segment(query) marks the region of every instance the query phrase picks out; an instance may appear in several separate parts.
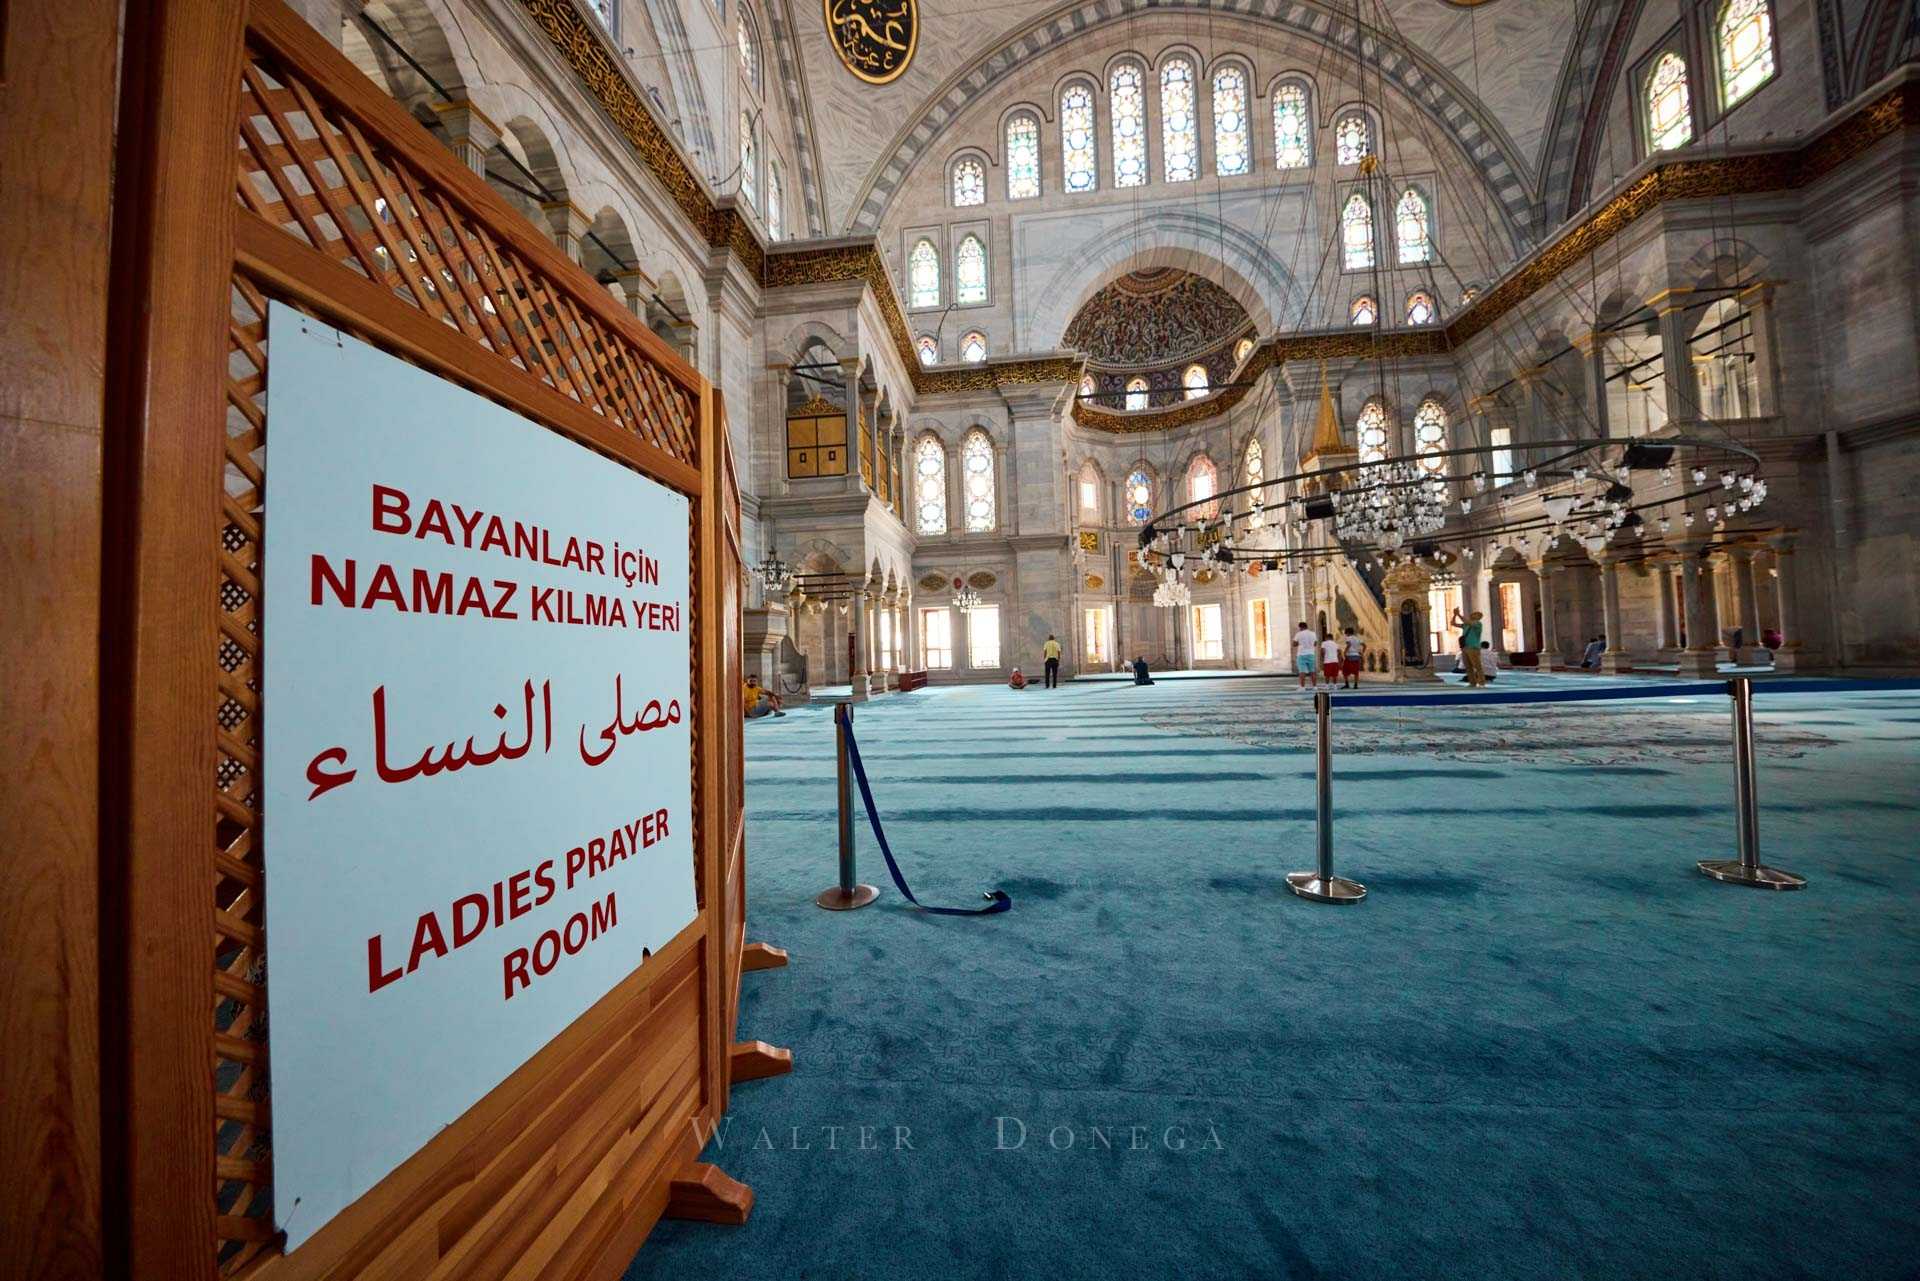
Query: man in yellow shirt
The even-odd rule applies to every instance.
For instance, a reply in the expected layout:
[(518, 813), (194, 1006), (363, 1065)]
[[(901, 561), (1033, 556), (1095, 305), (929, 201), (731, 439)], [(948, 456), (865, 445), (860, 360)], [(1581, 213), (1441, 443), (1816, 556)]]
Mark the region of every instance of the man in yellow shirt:
[(1057, 688), (1059, 667), (1062, 648), (1054, 635), (1050, 633), (1043, 645), (1043, 652), (1045, 671), (1045, 688)]
[(749, 719), (771, 715), (781, 717), (785, 716), (779, 697), (758, 684), (758, 677), (749, 675), (745, 679), (743, 687), (744, 716)]

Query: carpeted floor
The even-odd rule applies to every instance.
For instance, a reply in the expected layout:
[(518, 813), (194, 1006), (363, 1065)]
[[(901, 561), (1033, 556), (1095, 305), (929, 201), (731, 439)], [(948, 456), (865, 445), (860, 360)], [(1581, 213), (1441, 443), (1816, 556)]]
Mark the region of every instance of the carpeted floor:
[[(643, 1279), (1112, 1278), (1909, 1277), (1920, 1250), (1920, 694), (1831, 695), (1758, 703), (1763, 857), (1811, 879), (1805, 892), (1778, 895), (1708, 882), (1692, 863), (1734, 852), (1726, 700), (1336, 713), (1336, 861), (1372, 895), (1350, 909), (1308, 904), (1287, 893), (1282, 874), (1313, 862), (1310, 702), (1287, 682), (1238, 680), (929, 690), (858, 706), (855, 725), (893, 846), (924, 901), (965, 904), (995, 886), (1014, 896), (1012, 913), (983, 919), (925, 917), (902, 903), (861, 820), (861, 875), (885, 890), (875, 907), (840, 915), (811, 906), (834, 876), (832, 728), (825, 707), (748, 725), (750, 936), (791, 949), (788, 969), (746, 976), (741, 1034), (793, 1048), (792, 1076), (742, 1085), (708, 1158), (756, 1190), (745, 1228), (661, 1223), (626, 1276)], [(1500, 688), (1592, 687), (1595, 679), (1502, 673)]]

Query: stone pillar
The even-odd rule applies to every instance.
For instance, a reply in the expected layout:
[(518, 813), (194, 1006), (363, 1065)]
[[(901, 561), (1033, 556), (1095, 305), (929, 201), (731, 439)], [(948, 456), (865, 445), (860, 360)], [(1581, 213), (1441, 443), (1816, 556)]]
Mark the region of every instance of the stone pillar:
[(1658, 316), (1663, 352), (1663, 369), (1666, 409), (1669, 426), (1689, 423), (1699, 419), (1698, 393), (1692, 365), (1684, 311), (1690, 300), (1691, 288), (1677, 288), (1664, 291), (1647, 300)]
[(868, 606), (863, 586), (855, 585), (847, 619), (850, 630), (851, 669), (849, 675), (853, 701), (865, 701), (868, 696), (868, 663), (866, 653), (869, 640)]
[(841, 361), (846, 417), (845, 441), (847, 464), (844, 482), (847, 493), (860, 493), (865, 485), (861, 475), (859, 455), (861, 424), (861, 412), (860, 361), (856, 358), (848, 358)]
[(468, 100), (433, 103), (433, 109), (445, 128), (447, 145), (466, 167), (484, 178), (487, 171), (487, 158), (502, 136), (502, 129)]
[(547, 219), (553, 240), (565, 256), (577, 264), (583, 262), (585, 238), (592, 221), (580, 210), (566, 200), (541, 204), (541, 208)]
[(1550, 671), (1556, 664), (1564, 663), (1564, 656), (1560, 650), (1555, 617), (1555, 596), (1553, 581), (1556, 570), (1551, 563), (1543, 561), (1533, 566), (1538, 582), (1541, 630), (1540, 671)]
[(1729, 549), (1738, 601), (1742, 646), (1734, 655), (1734, 661), (1743, 665), (1763, 665), (1770, 661), (1770, 653), (1761, 642), (1759, 604), (1753, 564), (1755, 549), (1748, 545), (1737, 545)]
[(1504, 647), (1505, 624), (1503, 599), (1500, 589), (1500, 582), (1489, 575), (1486, 579), (1486, 632), (1485, 639), (1489, 641), (1498, 661), (1504, 664), (1507, 656)]
[(1685, 603), (1686, 630), (1689, 644), (1678, 656), (1679, 675), (1716, 677), (1721, 654), (1717, 633), (1711, 613), (1711, 572), (1699, 555), (1701, 544), (1679, 544)]
[(1671, 561), (1663, 557), (1654, 563), (1658, 579), (1658, 602), (1657, 615), (1658, 625), (1657, 648), (1659, 655), (1663, 660), (1668, 657), (1670, 651), (1678, 651), (1679, 638), (1674, 601), (1674, 587)]
[(1751, 412), (1756, 417), (1777, 415), (1781, 412), (1777, 372), (1777, 342), (1775, 298), (1776, 282), (1762, 281), (1752, 285), (1739, 295), (1739, 302), (1750, 311), (1753, 338), (1752, 369), (1756, 400)]
[(1795, 535), (1783, 533), (1770, 536), (1767, 540), (1775, 555), (1775, 578), (1776, 606), (1783, 645), (1773, 654), (1776, 671), (1785, 672), (1803, 669), (1812, 661), (1811, 652), (1805, 647), (1799, 613), (1797, 583), (1797, 559), (1794, 554)]
[[(647, 306), (654, 285), (643, 272), (636, 268), (617, 272), (616, 279), (628, 309), (645, 324)], [(781, 404), (787, 403), (782, 397)], [(784, 475), (784, 466), (780, 469)]]
[(1608, 555), (1601, 564), (1604, 626), (1606, 635), (1606, 647), (1601, 656), (1600, 670), (1610, 674), (1630, 669), (1630, 663), (1622, 632), (1622, 619), (1619, 591), (1619, 563), (1617, 557)]
[[(1594, 434), (1605, 439), (1613, 434), (1609, 421), (1605, 379), (1605, 358), (1604, 335), (1595, 330), (1574, 338), (1571, 343), (1581, 358), (1583, 385)], [(1623, 423), (1620, 434), (1625, 434), (1626, 427)]]

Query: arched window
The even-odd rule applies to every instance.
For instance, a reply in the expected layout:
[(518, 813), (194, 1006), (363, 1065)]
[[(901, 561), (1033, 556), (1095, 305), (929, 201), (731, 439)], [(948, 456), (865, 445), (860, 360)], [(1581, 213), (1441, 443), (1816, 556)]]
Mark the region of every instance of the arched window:
[(1254, 349), (1255, 343), (1251, 337), (1244, 337), (1235, 344), (1234, 353), (1234, 359), (1236, 366), (1244, 362)]
[(1426, 198), (1418, 189), (1410, 187), (1404, 190), (1396, 206), (1395, 219), (1397, 257), (1400, 264), (1405, 265), (1429, 262), (1432, 255), (1430, 209)]
[(915, 308), (937, 307), (940, 302), (940, 269), (938, 253), (930, 239), (922, 238), (914, 246), (909, 256), (909, 306)]
[(596, 17), (608, 31), (617, 34), (617, 0), (589, 0), (589, 7)]
[(1191, 400), (1205, 397), (1210, 392), (1210, 381), (1207, 370), (1202, 364), (1195, 363), (1188, 366), (1183, 373), (1182, 382), (1186, 399)]
[(1037, 118), (1023, 111), (1009, 120), (1006, 127), (1005, 144), (1007, 175), (1007, 193), (1009, 199), (1037, 198), (1040, 192), (1039, 126)]
[(969, 363), (982, 363), (987, 357), (987, 340), (983, 332), (970, 330), (962, 339), (960, 353), (963, 360)]
[(1149, 382), (1144, 376), (1137, 376), (1126, 382), (1125, 407), (1128, 412), (1147, 409), (1149, 402)]
[(1198, 169), (1198, 148), (1195, 121), (1195, 86), (1193, 64), (1186, 57), (1173, 57), (1164, 64), (1160, 77), (1160, 98), (1163, 138), (1163, 176), (1168, 183), (1195, 180)]
[(1648, 78), (1645, 91), (1650, 151), (1671, 150), (1684, 145), (1693, 138), (1687, 66), (1678, 53), (1668, 52), (1659, 58)]
[(1414, 431), (1416, 455), (1424, 472), (1433, 475), (1445, 475), (1446, 459), (1438, 455), (1446, 446), (1447, 415), (1443, 407), (1433, 399), (1427, 399), (1419, 406), (1414, 419)]
[(736, 5), (736, 38), (742, 75), (757, 93), (761, 88), (761, 66), (756, 35), (750, 9), (745, 3)]
[(1364, 114), (1356, 113), (1343, 117), (1335, 128), (1337, 162), (1341, 165), (1357, 165), (1372, 154), (1373, 148), (1370, 123)]
[(757, 140), (752, 116), (744, 109), (740, 116), (740, 165), (739, 194), (748, 205), (757, 207), (757, 171), (758, 167)]
[(916, 341), (916, 347), (919, 359), (923, 366), (932, 366), (938, 363), (940, 355), (938, 342), (935, 336), (923, 334)]
[(947, 533), (946, 452), (940, 440), (930, 434), (922, 437), (915, 449), (914, 509), (917, 532), (922, 536), (937, 536)]
[(1100, 474), (1090, 460), (1083, 464), (1079, 474), (1077, 500), (1081, 524), (1098, 524), (1100, 513)]
[(961, 304), (979, 304), (987, 301), (987, 261), (985, 246), (978, 236), (969, 234), (961, 242), (955, 254), (955, 301)]
[(1372, 206), (1366, 196), (1356, 190), (1348, 199), (1341, 214), (1343, 257), (1343, 267), (1348, 270), (1372, 268), (1375, 261)]
[(1097, 185), (1097, 155), (1094, 103), (1091, 86), (1076, 82), (1064, 91), (1061, 98), (1060, 113), (1064, 189), (1071, 194), (1093, 191)]
[[(1249, 438), (1243, 458), (1242, 485), (1259, 486), (1264, 480), (1264, 460), (1263, 449), (1257, 436)], [(1264, 504), (1264, 491), (1255, 488), (1249, 496), (1250, 515), (1248, 523), (1253, 528), (1264, 527), (1264, 517), (1261, 509)]]
[(1362, 409), (1357, 422), (1358, 459), (1364, 463), (1378, 462), (1385, 458), (1388, 436), (1388, 420), (1383, 404), (1377, 400), (1369, 400)]
[[(1195, 455), (1189, 465), (1187, 479), (1187, 502), (1202, 502), (1213, 499), (1219, 489), (1217, 468), (1205, 454)], [(1218, 502), (1207, 502), (1197, 513), (1201, 519), (1212, 519), (1218, 512)]]
[(1311, 163), (1312, 150), (1310, 116), (1306, 88), (1298, 83), (1289, 83), (1279, 87), (1274, 93), (1274, 134), (1276, 167), (1283, 170), (1308, 167)]
[(1144, 467), (1137, 467), (1128, 476), (1126, 486), (1127, 517), (1130, 524), (1142, 525), (1152, 518), (1153, 488), (1151, 476)]
[(1147, 162), (1143, 73), (1138, 64), (1122, 63), (1112, 71), (1109, 85), (1115, 186), (1121, 188), (1143, 185), (1147, 179)]
[(1435, 306), (1432, 296), (1424, 291), (1415, 291), (1407, 298), (1406, 313), (1406, 324), (1420, 326), (1431, 324), (1435, 318)]
[(964, 157), (955, 163), (952, 169), (952, 204), (956, 207), (978, 206), (984, 203), (984, 167), (980, 160), (974, 157)]
[(1216, 171), (1221, 176), (1243, 175), (1250, 171), (1250, 136), (1247, 111), (1247, 84), (1244, 70), (1229, 63), (1218, 68), (1212, 77), (1212, 102)]
[(1722, 103), (1729, 109), (1744, 99), (1773, 76), (1775, 69), (1770, 0), (1722, 0), (1716, 25), (1716, 43), (1718, 49)]
[(1378, 315), (1378, 308), (1374, 298), (1364, 295), (1353, 300), (1350, 310), (1350, 323), (1355, 326), (1371, 327), (1377, 323)]
[(1079, 386), (1079, 393), (1082, 398), (1091, 398), (1096, 394), (1097, 388), (1096, 381), (1090, 373), (1083, 376)]
[(985, 532), (995, 527), (995, 488), (993, 447), (990, 439), (984, 431), (976, 428), (963, 439), (961, 454), (966, 532)]
[(769, 160), (766, 211), (766, 223), (770, 237), (776, 241), (784, 238), (781, 171), (777, 161)]

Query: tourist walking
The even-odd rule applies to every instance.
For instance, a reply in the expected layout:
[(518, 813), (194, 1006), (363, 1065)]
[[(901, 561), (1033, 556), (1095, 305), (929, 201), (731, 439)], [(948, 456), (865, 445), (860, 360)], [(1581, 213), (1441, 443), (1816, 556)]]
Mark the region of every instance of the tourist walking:
[(1296, 669), (1298, 676), (1297, 688), (1306, 689), (1313, 683), (1316, 664), (1317, 637), (1303, 621), (1297, 630), (1292, 642)]
[(1044, 683), (1045, 688), (1057, 688), (1058, 676), (1062, 647), (1054, 635), (1050, 633), (1042, 647), (1043, 652), (1045, 676)]
[(1323, 637), (1320, 643), (1321, 659), (1321, 683), (1330, 686), (1342, 673), (1342, 642), (1329, 631)]
[(1343, 658), (1341, 669), (1342, 688), (1358, 689), (1358, 676), (1363, 666), (1365, 647), (1364, 638), (1359, 635), (1354, 627), (1348, 626), (1345, 631)]

